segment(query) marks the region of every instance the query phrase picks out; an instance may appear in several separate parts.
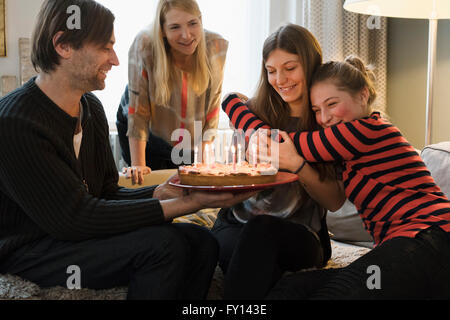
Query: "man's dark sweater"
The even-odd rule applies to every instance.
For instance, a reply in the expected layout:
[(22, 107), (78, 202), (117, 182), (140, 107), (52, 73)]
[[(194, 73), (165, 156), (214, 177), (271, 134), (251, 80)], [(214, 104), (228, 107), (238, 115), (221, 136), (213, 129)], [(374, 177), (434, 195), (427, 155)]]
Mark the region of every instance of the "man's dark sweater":
[(64, 241), (79, 241), (87, 239), (98, 238), (131, 231), (151, 225), (164, 223), (162, 208), (158, 200), (152, 198), (154, 186), (135, 190), (125, 189), (118, 186), (118, 175), (109, 142), (109, 134), (107, 120), (101, 103), (93, 94), (87, 93), (82, 97), (83, 113), (82, 125), (83, 135), (79, 158), (75, 156), (73, 139), (78, 119), (70, 116), (61, 109), (44, 94), (35, 83), (35, 79), (31, 79), (28, 83), (6, 96), (0, 99), (0, 259), (27, 243), (49, 236)]

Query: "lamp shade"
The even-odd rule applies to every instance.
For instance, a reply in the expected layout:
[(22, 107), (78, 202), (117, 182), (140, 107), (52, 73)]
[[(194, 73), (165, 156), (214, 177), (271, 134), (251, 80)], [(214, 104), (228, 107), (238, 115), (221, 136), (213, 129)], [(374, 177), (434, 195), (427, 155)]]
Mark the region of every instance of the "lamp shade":
[(450, 0), (346, 0), (344, 4), (344, 9), (353, 12), (369, 15), (390, 17), (399, 18), (434, 19), (450, 19)]

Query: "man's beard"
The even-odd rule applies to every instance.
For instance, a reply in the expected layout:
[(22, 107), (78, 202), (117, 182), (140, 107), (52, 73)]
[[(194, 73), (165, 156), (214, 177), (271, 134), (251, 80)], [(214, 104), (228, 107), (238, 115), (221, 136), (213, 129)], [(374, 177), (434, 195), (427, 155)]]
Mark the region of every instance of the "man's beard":
[(94, 75), (86, 76), (86, 74), (82, 74), (78, 73), (78, 74), (73, 76), (71, 79), (72, 87), (82, 91), (85, 92), (89, 92), (99, 90), (103, 90), (105, 87), (105, 81), (98, 78), (99, 74), (98, 73)]

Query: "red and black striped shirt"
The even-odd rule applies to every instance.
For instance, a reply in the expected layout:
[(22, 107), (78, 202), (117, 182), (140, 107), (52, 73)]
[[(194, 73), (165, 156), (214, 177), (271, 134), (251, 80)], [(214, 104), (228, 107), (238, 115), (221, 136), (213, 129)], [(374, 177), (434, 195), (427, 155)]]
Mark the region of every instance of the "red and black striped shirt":
[[(439, 225), (445, 232), (450, 232), (450, 202), (435, 183), (422, 159), (397, 128), (381, 118), (379, 113), (374, 113), (369, 117), (339, 124), (318, 131), (289, 133), (299, 154), (309, 162), (341, 161), (344, 166), (343, 181), (347, 198), (355, 205), (367, 229), (372, 236), (376, 245), (396, 237), (414, 237), (419, 232), (433, 225)], [(235, 127), (250, 132), (259, 128), (271, 129), (260, 120), (249, 109), (236, 95), (232, 95), (223, 102), (222, 107)]]

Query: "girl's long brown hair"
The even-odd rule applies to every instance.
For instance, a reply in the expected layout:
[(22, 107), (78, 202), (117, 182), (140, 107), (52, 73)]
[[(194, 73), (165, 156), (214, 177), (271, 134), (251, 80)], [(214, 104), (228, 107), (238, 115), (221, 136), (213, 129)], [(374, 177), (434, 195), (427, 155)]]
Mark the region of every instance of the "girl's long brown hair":
[[(319, 44), (316, 38), (306, 29), (300, 26), (293, 24), (286, 24), (280, 28), (266, 39), (263, 48), (263, 58), (261, 75), (257, 91), (254, 98), (250, 102), (249, 107), (259, 118), (273, 128), (285, 130), (290, 118), (291, 111), (289, 106), (268, 82), (268, 75), (265, 66), (270, 55), (274, 50), (279, 49), (298, 56), (303, 68), (306, 84), (303, 94), (303, 105), (300, 118), (296, 130), (299, 131), (312, 131), (320, 129), (316, 121), (310, 106), (309, 95), (309, 90), (315, 70), (322, 64), (322, 52)], [(311, 164), (318, 170), (321, 181), (325, 178), (336, 178), (334, 166), (329, 164)]]

